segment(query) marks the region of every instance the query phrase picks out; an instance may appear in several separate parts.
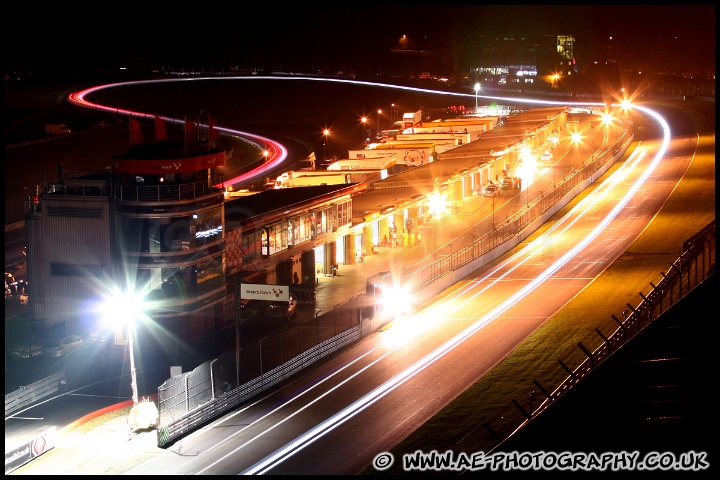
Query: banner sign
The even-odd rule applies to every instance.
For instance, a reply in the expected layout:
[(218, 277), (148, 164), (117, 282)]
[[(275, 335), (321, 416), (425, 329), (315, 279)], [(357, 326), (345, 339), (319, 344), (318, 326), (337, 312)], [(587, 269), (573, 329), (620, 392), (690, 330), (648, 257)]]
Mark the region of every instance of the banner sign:
[(251, 299), (273, 301), (289, 301), (290, 297), (289, 286), (279, 285), (251, 284), (243, 284), (241, 286), (240, 299)]

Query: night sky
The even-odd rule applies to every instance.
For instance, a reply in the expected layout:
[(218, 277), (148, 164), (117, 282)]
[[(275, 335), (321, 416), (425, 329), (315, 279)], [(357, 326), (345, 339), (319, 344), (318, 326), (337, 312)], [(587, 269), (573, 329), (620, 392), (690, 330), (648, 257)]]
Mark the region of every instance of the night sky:
[(260, 62), (297, 60), (358, 63), (377, 61), (394, 46), (402, 35), (407, 35), (428, 48), (446, 49), (458, 44), (469, 33), (568, 33), (576, 38), (576, 56), (581, 64), (605, 56), (609, 36), (613, 38), (614, 56), (622, 56), (626, 61), (657, 64), (659, 69), (684, 70), (688, 64), (715, 72), (715, 7), (711, 5), (668, 6), (524, 5), (499, 6), (493, 5), (393, 5), (313, 6), (306, 2), (299, 6), (275, 4), (263, 14), (262, 3), (245, 9), (238, 2), (232, 7), (218, 3), (168, 3), (164, 10), (131, 2), (92, 6), (92, 12), (63, 3), (14, 7), (13, 21), (6, 21), (3, 56), (6, 68), (23, 68), (47, 65), (74, 67), (88, 67), (121, 63), (156, 65), (251, 65)]

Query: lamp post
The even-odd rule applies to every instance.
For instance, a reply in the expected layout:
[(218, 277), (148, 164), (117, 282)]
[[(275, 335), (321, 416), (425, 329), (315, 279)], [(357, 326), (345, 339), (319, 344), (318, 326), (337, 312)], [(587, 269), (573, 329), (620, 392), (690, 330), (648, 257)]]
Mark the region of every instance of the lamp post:
[(319, 316), (322, 311), (323, 310), (317, 310), (315, 314), (316, 331), (317, 335), (317, 341), (318, 345), (320, 343), (319, 322)]
[(240, 324), (241, 316), (240, 311), (242, 307), (240, 303), (241, 289), (241, 284), (240, 273), (237, 273), (235, 277), (235, 321), (235, 336), (236, 350), (235, 354), (236, 368), (236, 386), (240, 386), (240, 376), (239, 372), (240, 366), (240, 351), (241, 347), (240, 342)]
[(366, 129), (367, 117), (363, 116), (361, 119), (361, 144), (365, 144), (365, 133)]
[(333, 308), (333, 316), (334, 330), (334, 334), (337, 335), (337, 330), (336, 315), (336, 311), (337, 307), (341, 304), (336, 304)]
[(556, 166), (555, 168), (556, 160), (555, 152), (556, 150), (557, 144), (559, 140), (557, 136), (552, 136), (551, 139), (553, 145), (552, 148), (552, 152), (553, 174), (553, 186), (555, 189), (555, 174)]
[(492, 195), (492, 227), (494, 231), (495, 229), (494, 215), (495, 211), (495, 200), (494, 202), (495, 195)]
[(134, 315), (130, 320), (128, 327), (128, 345), (130, 362), (131, 380), (132, 395), (133, 405), (138, 405), (138, 401), (137, 380), (135, 363), (134, 356), (133, 340), (135, 325), (135, 320)]
[(321, 162), (325, 163), (326, 159), (326, 146), (327, 138), (329, 134), (329, 129), (325, 129), (323, 132), (323, 161)]
[(578, 145), (582, 138), (580, 134), (576, 132), (577, 133), (572, 133), (571, 138), (573, 142), (575, 147), (574, 151), (573, 160), (571, 163), (571, 173), (574, 169), (574, 158), (577, 154)]
[(259, 342), (259, 350), (260, 370), (260, 374), (262, 378), (263, 372), (263, 363), (262, 346), (263, 342), (268, 337), (263, 337)]
[(143, 309), (142, 300), (131, 294), (118, 294), (108, 300), (105, 306), (105, 317), (113, 324), (117, 326), (124, 325), (127, 327), (128, 339), (128, 349), (130, 364), (130, 371), (133, 405), (138, 406), (138, 398), (137, 379), (134, 355), (134, 344), (135, 322), (138, 317), (143, 314)]
[(380, 123), (382, 111), (383, 110), (379, 109), (377, 111), (377, 132), (376, 137), (380, 138), (381, 127)]
[(431, 194), (430, 199), (430, 209), (433, 215), (433, 258), (437, 257), (436, 256), (437, 248), (437, 238), (436, 240), (438, 218), (441, 212), (444, 210), (446, 201), (444, 196), (437, 190)]
[(480, 84), (479, 82), (474, 85), (475, 97), (475, 111), (477, 114), (478, 106), (478, 93), (480, 89)]

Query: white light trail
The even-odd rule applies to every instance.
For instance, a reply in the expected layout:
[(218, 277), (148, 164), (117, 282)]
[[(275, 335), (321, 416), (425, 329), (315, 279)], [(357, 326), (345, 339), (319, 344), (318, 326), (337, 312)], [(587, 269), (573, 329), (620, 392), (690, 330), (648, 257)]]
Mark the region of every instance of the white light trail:
[[(654, 118), (664, 129), (664, 140), (660, 149), (650, 165), (621, 200), (594, 230), (541, 274), (490, 312), (414, 364), (320, 424), (244, 471), (243, 474), (263, 474), (364, 410), (422, 371), (508, 309), (521, 298), (540, 285), (602, 232), (628, 202), (656, 168), (669, 146), (670, 138), (669, 126), (656, 112), (643, 107), (633, 106)], [(129, 116), (150, 118), (156, 115), (108, 107), (88, 101), (85, 96), (103, 89), (144, 83), (190, 81), (217, 79), (209, 76), (191, 79), (153, 80), (103, 85), (70, 94), (70, 100), (81, 106)], [(419, 93), (475, 98), (474, 92), (468, 94), (352, 80), (302, 77), (227, 77), (223, 79), (248, 80), (306, 80), (376, 86)], [(304, 410), (392, 353), (397, 349), (392, 349), (356, 373), (269, 429), (235, 449), (232, 454)], [(280, 154), (273, 159), (279, 162), (287, 158), (287, 149), (282, 145), (262, 136), (227, 128), (217, 127), (220, 132), (237, 136), (250, 142), (255, 141), (276, 147)], [(554, 101), (488, 96), (479, 96), (479, 98), (511, 102), (550, 105), (568, 105), (567, 101)], [(241, 183), (263, 171), (265, 167), (277, 165), (273, 161), (225, 183)], [(605, 104), (599, 102), (570, 102), (574, 105), (600, 106)], [(185, 120), (163, 117), (168, 122), (182, 124)], [(544, 239), (552, 230), (544, 234)]]
[[(242, 474), (264, 474), (282, 462), (364, 410), (429, 366), (504, 312), (520, 299), (539, 286), (601, 233), (626, 205), (657, 167), (668, 148), (670, 140), (670, 129), (664, 119), (650, 109), (641, 108), (659, 122), (664, 132), (664, 139), (660, 149), (648, 167), (623, 197), (593, 230), (577, 244), (551, 265), (541, 274), (486, 315), (405, 370), (304, 434), (298, 437), (251, 467), (242, 472)], [(591, 195), (595, 198), (601, 198), (601, 195)]]

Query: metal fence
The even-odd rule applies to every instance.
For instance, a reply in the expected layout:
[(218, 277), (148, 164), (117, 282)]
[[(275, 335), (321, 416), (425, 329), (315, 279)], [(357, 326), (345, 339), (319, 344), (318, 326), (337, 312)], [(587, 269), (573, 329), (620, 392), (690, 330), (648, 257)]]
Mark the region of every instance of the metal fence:
[(40, 380), (29, 385), (21, 387), (17, 390), (5, 395), (5, 415), (9, 415), (19, 410), (53, 394), (59, 391), (65, 379), (65, 373), (61, 371)]
[(234, 371), (234, 352), (227, 352), (217, 359), (205, 363), (191, 372), (175, 376), (164, 383), (158, 390), (158, 404), (159, 416), (157, 434), (157, 446), (163, 447), (188, 433), (236, 407), (242, 403), (308, 367), (325, 356), (358, 340), (363, 330), (363, 325), (356, 325), (318, 343), (276, 366), (270, 366), (258, 376), (236, 387), (231, 387), (232, 379), (227, 377), (227, 372)]
[(215, 174), (211, 174), (209, 180), (171, 185), (172, 184), (152, 185), (118, 185), (114, 186), (113, 197), (120, 201), (149, 202), (171, 202), (191, 200), (195, 200), (213, 194), (223, 194), (224, 188), (215, 186), (223, 183), (223, 174)]
[[(158, 446), (163, 446), (272, 386), (320, 358), (361, 337), (368, 327), (368, 323), (379, 313), (381, 307), (372, 295), (359, 294), (308, 322), (260, 340), (257, 345), (242, 348), (237, 354), (243, 358), (238, 362), (219, 361), (220, 357), (203, 365), (186, 375), (174, 377), (160, 386), (158, 394), (159, 423), (158, 432)], [(518, 211), (516, 205), (508, 204), (494, 213), (494, 218), (501, 219), (490, 232), (448, 256), (443, 256), (420, 269), (407, 268), (400, 282), (416, 292), (429, 287), (446, 288), (455, 282), (450, 274), (465, 275), (486, 255), (517, 236), (519, 232), (535, 223), (540, 225), (549, 211), (573, 196), (568, 194), (579, 187), (603, 167), (607, 168), (632, 141), (633, 136), (631, 128), (610, 148), (584, 163), (581, 167), (562, 178), (550, 192), (545, 192)], [(222, 365), (225, 372), (231, 372), (228, 382), (230, 391), (215, 388), (214, 382), (218, 375), (211, 365)], [(224, 353), (225, 358), (237, 352)]]
[(683, 244), (683, 253), (672, 264), (668, 272), (661, 272), (661, 278), (657, 285), (650, 283), (652, 288), (648, 294), (640, 293), (641, 301), (636, 307), (626, 303), (627, 309), (623, 306), (624, 319), (620, 320), (615, 315), (611, 316), (619, 326), (612, 335), (606, 337), (597, 329), (598, 333), (604, 340), (592, 353), (579, 342), (578, 346), (587, 357), (572, 370), (563, 361), (558, 362), (567, 375), (557, 387), (549, 389), (535, 380), (529, 391), (539, 396), (544, 396), (543, 400), (535, 399), (533, 394), (519, 400), (515, 399), (500, 407), (484, 422), (458, 442), (453, 448), (457, 451), (483, 451), (491, 453), (516, 432), (549, 407), (655, 320), (697, 287), (714, 273), (716, 257), (715, 244), (715, 220)]
[[(509, 202), (494, 212), (492, 220), (486, 220), (484, 225), (473, 226), (471, 230), (489, 232), (477, 238), (471, 243), (418, 269), (408, 268), (404, 270), (401, 279), (401, 284), (411, 286), (412, 291), (418, 291), (436, 282), (441, 278), (482, 257), (516, 236), (556, 206), (581, 184), (593, 176), (626, 149), (633, 138), (633, 129), (630, 128), (608, 149), (584, 162), (580, 167), (558, 179), (554, 179), (552, 189), (527, 202), (525, 206), (518, 210), (517, 206)], [(551, 171), (544, 175), (555, 175)]]

